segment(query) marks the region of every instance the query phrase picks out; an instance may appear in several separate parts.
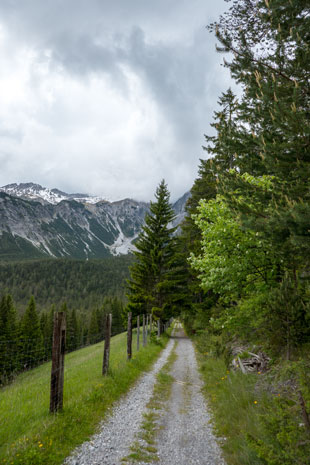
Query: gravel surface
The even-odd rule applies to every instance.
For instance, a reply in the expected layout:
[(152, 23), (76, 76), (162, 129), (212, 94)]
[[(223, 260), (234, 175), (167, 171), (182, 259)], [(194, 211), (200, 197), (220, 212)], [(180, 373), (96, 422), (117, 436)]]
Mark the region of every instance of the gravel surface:
[[(144, 375), (125, 397), (120, 400), (112, 410), (110, 415), (102, 424), (99, 433), (93, 436), (91, 440), (83, 444), (65, 461), (65, 465), (121, 465), (121, 460), (130, 453), (130, 446), (136, 441), (143, 419), (143, 415), (147, 410), (147, 404), (151, 398), (156, 375), (167, 361), (176, 340), (176, 353), (178, 357), (170, 373), (174, 378), (171, 396), (159, 419), (160, 431), (156, 440), (157, 454), (159, 458), (158, 465), (225, 465), (210, 423), (211, 418), (206, 408), (205, 400), (201, 392), (202, 382), (199, 376), (193, 344), (185, 335), (182, 329), (178, 328), (150, 372)], [(143, 465), (145, 462), (135, 462), (136, 465)]]
[(178, 357), (171, 371), (171, 375), (175, 378), (172, 388), (172, 393), (166, 409), (161, 419), (162, 428), (158, 436), (157, 445), (159, 460), (158, 465), (225, 465), (219, 447), (213, 434), (210, 422), (210, 416), (206, 408), (204, 397), (201, 392), (202, 382), (198, 374), (196, 358), (192, 342), (185, 336), (183, 330), (179, 329), (175, 334), (175, 340), (178, 341), (176, 352)]
[(67, 465), (120, 465), (122, 458), (128, 454), (130, 446), (134, 440), (135, 434), (139, 431), (146, 405), (151, 397), (156, 375), (166, 362), (169, 355), (173, 347), (173, 340), (170, 340), (168, 344), (155, 364), (150, 372), (146, 373), (129, 392), (126, 396), (119, 401), (112, 410), (110, 415), (101, 425), (99, 433), (93, 436), (91, 440), (81, 445), (64, 463)]

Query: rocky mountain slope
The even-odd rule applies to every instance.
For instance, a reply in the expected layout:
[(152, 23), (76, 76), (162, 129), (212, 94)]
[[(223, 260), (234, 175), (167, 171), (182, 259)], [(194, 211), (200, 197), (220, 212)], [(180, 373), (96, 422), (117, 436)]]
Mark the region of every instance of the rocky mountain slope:
[[(55, 189), (50, 190), (36, 184), (29, 183), (21, 185), (11, 184), (0, 189), (0, 259), (16, 259), (48, 257), (98, 258), (110, 255), (126, 254), (134, 247), (133, 242), (137, 237), (143, 224), (145, 215), (149, 207), (148, 203), (127, 199), (114, 202), (110, 202), (82, 194), (67, 194)], [(180, 223), (184, 216), (184, 207), (189, 194), (186, 194), (174, 204), (177, 217), (175, 224)]]
[(85, 202), (93, 204), (106, 199), (99, 197), (91, 196), (87, 194), (68, 194), (64, 192), (57, 189), (50, 189), (34, 183), (30, 183), (10, 184), (0, 187), (0, 191), (4, 192), (8, 194), (16, 197), (20, 197), (29, 200), (36, 200), (42, 203), (47, 202), (55, 205), (63, 200), (75, 200), (81, 202)]

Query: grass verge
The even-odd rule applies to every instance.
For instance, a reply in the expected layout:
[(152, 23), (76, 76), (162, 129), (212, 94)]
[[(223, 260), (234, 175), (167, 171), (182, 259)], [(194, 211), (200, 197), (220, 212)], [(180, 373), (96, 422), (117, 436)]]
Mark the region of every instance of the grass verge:
[(102, 377), (101, 372), (103, 349), (103, 342), (68, 354), (65, 361), (64, 410), (56, 415), (49, 414), (49, 397), (51, 364), (47, 363), (35, 369), (20, 375), (13, 384), (0, 390), (0, 464), (23, 465), (56, 465), (61, 464), (74, 448), (89, 438), (96, 430), (97, 426), (113, 403), (132, 386), (142, 372), (148, 369), (166, 344), (168, 340), (168, 336), (163, 336), (159, 342), (150, 344), (136, 352), (135, 336), (133, 342), (133, 359), (128, 363), (126, 359), (126, 332), (111, 338), (110, 373), (108, 377)]
[(157, 449), (155, 443), (155, 439), (159, 429), (158, 421), (160, 417), (160, 412), (165, 406), (166, 401), (169, 399), (171, 393), (171, 389), (174, 378), (169, 373), (173, 364), (177, 358), (177, 355), (175, 351), (176, 343), (175, 343), (166, 363), (157, 375), (157, 379), (154, 387), (152, 396), (147, 406), (148, 411), (143, 414), (144, 419), (140, 431), (137, 436), (137, 440), (130, 446), (131, 452), (128, 456), (123, 458), (122, 461), (125, 464), (133, 464), (137, 462), (141, 462), (150, 463), (158, 460)]
[[(221, 445), (227, 465), (291, 465), (295, 464), (304, 465), (309, 464), (310, 448), (310, 436), (302, 416), (302, 411), (298, 394), (292, 384), (291, 372), (294, 367), (294, 363), (290, 362), (287, 369), (284, 363), (263, 374), (257, 373), (244, 375), (240, 372), (228, 371), (224, 359), (213, 357), (207, 353), (198, 353), (198, 359), (204, 383), (204, 392), (213, 415), (213, 423)], [(307, 389), (301, 389), (301, 393), (305, 400), (305, 408), (309, 408), (310, 404), (306, 398)]]
[(213, 422), (217, 436), (221, 439), (219, 442), (222, 448), (226, 462), (230, 465), (261, 465), (267, 463), (260, 460), (255, 452), (249, 448), (247, 440), (247, 434), (255, 436), (259, 435), (258, 426), (258, 416), (262, 409), (264, 404), (263, 400), (255, 391), (255, 386), (258, 375), (253, 375), (247, 376), (238, 372), (234, 373), (227, 370), (224, 360), (206, 355), (198, 354), (198, 360), (204, 384), (203, 392), (208, 401), (208, 404), (213, 414)]

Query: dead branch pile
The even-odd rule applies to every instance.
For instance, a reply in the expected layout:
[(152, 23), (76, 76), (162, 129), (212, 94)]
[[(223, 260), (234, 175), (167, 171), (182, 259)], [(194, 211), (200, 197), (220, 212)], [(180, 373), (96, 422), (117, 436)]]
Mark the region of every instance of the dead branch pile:
[[(252, 352), (243, 350), (242, 348), (234, 348), (233, 353), (234, 357), (232, 361), (232, 366), (235, 370), (240, 369), (244, 374), (256, 372), (263, 372), (267, 371), (269, 362), (270, 362), (270, 358), (265, 354), (261, 351), (256, 354)], [(246, 357), (240, 355), (246, 353)]]

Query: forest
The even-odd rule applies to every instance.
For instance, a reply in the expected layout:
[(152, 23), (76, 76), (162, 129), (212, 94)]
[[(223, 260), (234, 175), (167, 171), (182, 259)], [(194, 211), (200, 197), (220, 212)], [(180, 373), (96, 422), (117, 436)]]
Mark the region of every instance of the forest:
[(24, 313), (20, 315), (16, 312), (14, 302), (10, 294), (4, 295), (0, 302), (0, 385), (6, 384), (14, 379), (16, 375), (23, 371), (28, 370), (42, 363), (51, 359), (53, 334), (53, 322), (55, 311), (65, 312), (66, 324), (66, 352), (70, 352), (86, 346), (101, 341), (105, 338), (105, 323), (107, 314), (112, 314), (112, 336), (124, 332), (124, 306), (122, 301), (116, 297), (103, 297), (100, 306), (95, 307), (90, 311), (78, 311), (74, 308), (68, 308), (66, 301), (59, 307), (52, 305), (49, 310), (38, 313), (34, 297), (31, 297)]
[(66, 315), (67, 327), (66, 350), (71, 351), (89, 344), (93, 344), (104, 339), (105, 318), (108, 313), (112, 313), (112, 335), (124, 331), (123, 318), (125, 295), (125, 281), (129, 274), (128, 267), (132, 260), (131, 255), (88, 261), (69, 259), (52, 259), (7, 263), (0, 263), (1, 300), (0, 305), (0, 385), (10, 381), (20, 372), (33, 367), (51, 358), (53, 326), (53, 316), (56, 311), (64, 311)]
[(38, 311), (49, 309), (51, 305), (60, 306), (65, 300), (69, 308), (74, 308), (78, 311), (88, 311), (101, 306), (103, 297), (108, 296), (115, 296), (123, 301), (125, 294), (124, 284), (129, 275), (128, 267), (132, 261), (132, 256), (128, 255), (97, 260), (49, 259), (18, 262), (0, 262), (0, 272), (1, 292), (12, 294), (18, 312), (24, 312), (31, 296), (34, 296)]

